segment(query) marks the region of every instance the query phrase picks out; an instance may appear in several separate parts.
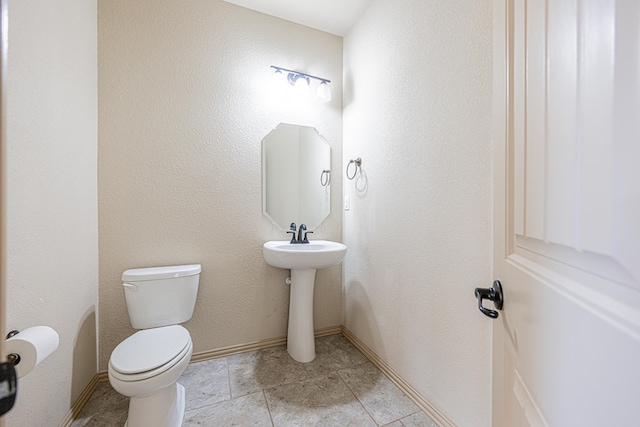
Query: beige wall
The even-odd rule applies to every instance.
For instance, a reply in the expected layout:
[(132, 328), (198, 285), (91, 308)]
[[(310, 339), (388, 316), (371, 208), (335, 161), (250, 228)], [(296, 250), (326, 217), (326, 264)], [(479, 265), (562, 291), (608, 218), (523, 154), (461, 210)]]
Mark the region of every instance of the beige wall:
[[(194, 318), (185, 324), (193, 338), (196, 352), (286, 335), (289, 289), (283, 281), (289, 272), (267, 266), (262, 258), (262, 244), (267, 240), (284, 239), (288, 236), (274, 227), (261, 213), (261, 139), (281, 122), (315, 126), (332, 147), (332, 168), (339, 170), (342, 157), (342, 101), (340, 92), (342, 71), (342, 38), (287, 22), (220, 1), (194, 0), (189, 2), (108, 0), (99, 2), (99, 155), (100, 327), (100, 369), (105, 369), (112, 349), (132, 332), (119, 279), (126, 268), (201, 262), (203, 270)], [(270, 64), (295, 69), (332, 79), (335, 99), (329, 104), (282, 105), (269, 97)], [(342, 324), (341, 267), (318, 272), (314, 313), (317, 328)], [(341, 174), (333, 175), (332, 214), (312, 237), (341, 241)]]
[(475, 286), (491, 286), (491, 53), (491, 1), (485, 0), (402, 1), (374, 0), (351, 32), (345, 37), (344, 160), (361, 157), (368, 181), (367, 191), (357, 192), (355, 186), (364, 187), (365, 181), (346, 181), (344, 192), (351, 197), (351, 210), (344, 213), (344, 241), (350, 247), (345, 262), (345, 325), (350, 329), (457, 426), (490, 425), (491, 392), (490, 335), (491, 321), (478, 312), (473, 294)]
[(48, 427), (59, 423), (96, 372), (96, 311), (98, 276), (97, 235), (97, 47), (96, 2), (87, 0), (10, 0), (9, 5), (9, 39), (7, 93), (7, 203), (5, 207), (7, 218), (7, 328), (22, 330), (34, 325), (49, 325), (59, 333), (60, 348), (32, 372), (20, 380), (17, 405), (6, 417), (7, 426)]
[[(490, 322), (476, 311), (472, 288), (490, 284), (490, 106), (491, 22), (489, 1), (405, 2), (400, 9), (393, 1), (375, 1), (345, 40), (344, 157), (342, 151), (342, 39), (219, 1), (100, 1), (98, 5), (99, 87), (100, 369), (104, 369), (112, 349), (131, 332), (119, 279), (122, 271), (132, 267), (198, 262), (204, 265), (195, 317), (187, 323), (198, 352), (285, 335), (288, 304), (287, 272), (266, 266), (260, 253), (263, 241), (286, 238), (261, 215), (260, 139), (281, 122), (315, 126), (332, 146), (332, 185), (332, 214), (312, 237), (341, 241), (343, 221), (349, 251), (344, 266), (344, 303), (341, 294), (341, 267), (318, 272), (315, 300), (316, 327), (335, 326), (342, 322), (457, 425), (490, 425)], [(8, 418), (8, 425), (43, 426), (61, 418), (95, 372), (95, 314), (97, 270), (96, 177), (96, 4), (87, 0), (11, 1), (7, 195), (8, 243), (8, 328), (20, 328), (47, 323), (60, 332), (61, 349), (21, 382), (21, 401)], [(334, 100), (328, 105), (286, 105), (272, 100), (265, 87), (270, 77), (269, 64), (298, 69), (334, 80)], [(351, 198), (351, 210), (341, 214), (342, 171), (349, 158), (362, 157), (368, 183), (366, 191), (355, 191), (365, 181), (346, 181), (344, 190)], [(35, 400), (39, 410), (29, 410)]]

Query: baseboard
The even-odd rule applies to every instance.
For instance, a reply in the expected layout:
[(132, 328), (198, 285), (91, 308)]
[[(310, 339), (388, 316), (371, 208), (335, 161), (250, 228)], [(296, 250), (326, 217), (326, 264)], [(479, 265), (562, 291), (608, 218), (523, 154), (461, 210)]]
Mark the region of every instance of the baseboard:
[[(287, 340), (286, 336), (249, 343), (231, 346), (209, 351), (199, 352), (193, 354), (191, 358), (191, 363), (203, 361), (257, 350), (269, 348), (286, 344)], [(315, 330), (314, 334), (316, 338), (330, 335), (339, 334), (342, 330), (342, 326), (334, 326)]]
[(93, 377), (89, 382), (80, 395), (76, 400), (60, 424), (60, 427), (69, 427), (73, 422), (86, 404), (95, 390), (99, 382), (103, 381), (100, 373), (96, 373)]
[(455, 424), (452, 422), (440, 412), (429, 402), (423, 397), (408, 383), (374, 352), (368, 347), (349, 330), (343, 326), (341, 332), (345, 337), (357, 348), (382, 372), (397, 386), (423, 411), (440, 427), (455, 427)]
[(104, 382), (108, 381), (108, 372), (106, 371), (101, 371), (97, 373), (98, 378), (98, 382)]

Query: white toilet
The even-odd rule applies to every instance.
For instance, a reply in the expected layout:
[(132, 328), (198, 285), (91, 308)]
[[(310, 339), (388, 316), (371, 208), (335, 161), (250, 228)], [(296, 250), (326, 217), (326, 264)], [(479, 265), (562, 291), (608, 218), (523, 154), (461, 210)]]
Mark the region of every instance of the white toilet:
[(140, 330), (120, 343), (111, 354), (108, 370), (109, 381), (114, 389), (121, 394), (130, 398), (127, 427), (178, 427), (182, 425), (185, 406), (184, 387), (176, 382), (188, 365), (193, 351), (193, 345), (189, 332), (179, 324), (192, 318), (197, 295), (201, 265), (183, 265), (177, 266), (132, 269), (124, 272), (122, 278), (129, 318), (133, 327)]

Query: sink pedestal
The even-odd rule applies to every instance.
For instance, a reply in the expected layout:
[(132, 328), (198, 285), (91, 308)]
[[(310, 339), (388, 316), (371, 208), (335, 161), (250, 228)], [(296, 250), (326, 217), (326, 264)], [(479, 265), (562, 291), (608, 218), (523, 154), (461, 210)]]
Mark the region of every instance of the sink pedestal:
[(315, 276), (316, 269), (291, 269), (291, 277), (288, 328), (287, 343), (287, 350), (291, 357), (296, 361), (305, 363), (314, 360), (316, 356), (315, 351), (315, 344), (313, 318), (313, 299)]
[(315, 276), (316, 269), (330, 267), (341, 263), (346, 254), (347, 248), (344, 244), (325, 240), (317, 240), (302, 244), (292, 244), (288, 241), (274, 241), (266, 242), (263, 246), (263, 255), (266, 262), (271, 266), (291, 270), (291, 283), (289, 307), (288, 333), (287, 340), (289, 354), (294, 360), (305, 363), (315, 359), (315, 349), (313, 315), (313, 299)]

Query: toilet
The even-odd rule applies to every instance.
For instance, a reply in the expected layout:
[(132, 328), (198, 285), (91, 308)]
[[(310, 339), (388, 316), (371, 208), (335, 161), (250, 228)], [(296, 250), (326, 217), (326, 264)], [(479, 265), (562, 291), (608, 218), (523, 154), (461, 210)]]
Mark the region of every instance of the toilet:
[(185, 407), (185, 389), (177, 381), (188, 365), (193, 351), (193, 346), (190, 334), (181, 324), (192, 317), (197, 295), (201, 265), (188, 265), (131, 269), (122, 274), (123, 287), (131, 325), (140, 330), (127, 338), (114, 349), (109, 360), (108, 375), (110, 383), (117, 392), (130, 398), (126, 427), (178, 427), (182, 425)]

